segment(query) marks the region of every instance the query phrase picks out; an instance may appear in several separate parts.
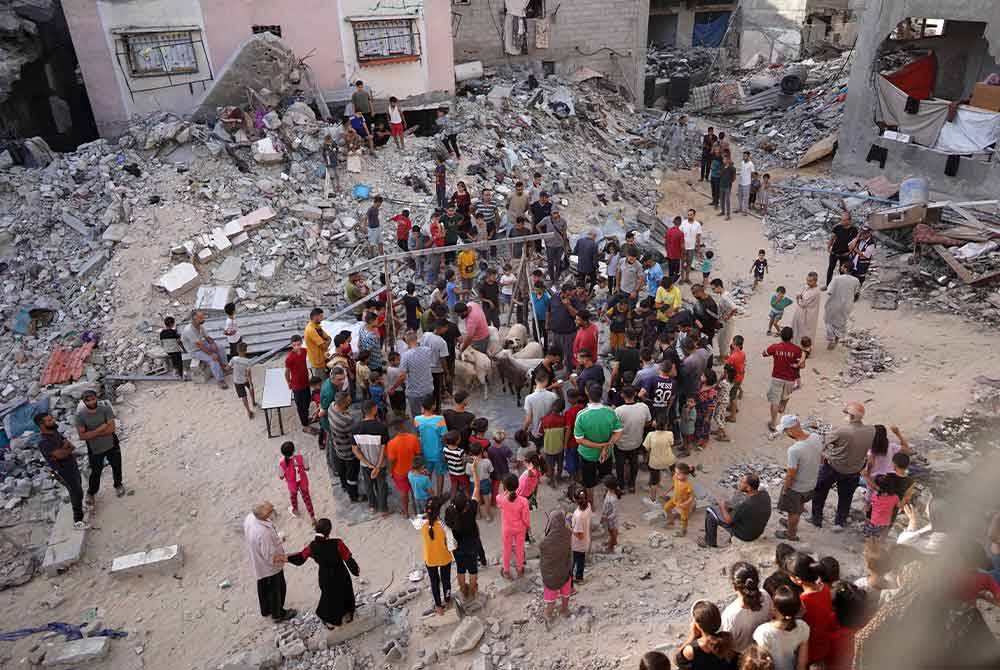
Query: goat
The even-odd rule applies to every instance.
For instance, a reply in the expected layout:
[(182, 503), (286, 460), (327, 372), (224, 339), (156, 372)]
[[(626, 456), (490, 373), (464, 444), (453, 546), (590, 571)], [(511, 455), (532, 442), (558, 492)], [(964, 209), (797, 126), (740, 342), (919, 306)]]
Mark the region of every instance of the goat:
[(513, 357), (517, 359), (538, 359), (543, 357), (543, 350), (541, 344), (535, 341), (527, 342), (527, 343), (513, 354)]
[(503, 390), (508, 390), (515, 396), (517, 405), (520, 406), (522, 392), (530, 383), (530, 372), (532, 368), (526, 366), (524, 361), (513, 358), (509, 350), (503, 350), (497, 354), (495, 359)]

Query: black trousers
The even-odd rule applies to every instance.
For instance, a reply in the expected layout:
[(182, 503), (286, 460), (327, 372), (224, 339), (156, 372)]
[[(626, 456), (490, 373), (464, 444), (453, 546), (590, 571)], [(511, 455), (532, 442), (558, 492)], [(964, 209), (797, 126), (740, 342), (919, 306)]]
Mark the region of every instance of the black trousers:
[(709, 178), (710, 170), (712, 159), (711, 155), (707, 156), (703, 156), (701, 159), (701, 163), (700, 167), (701, 169), (700, 180), (703, 181)]
[(835, 271), (841, 262), (848, 260), (851, 257), (847, 254), (839, 254), (831, 253), (830, 252), (826, 277), (826, 284), (829, 284), (832, 279)]
[[(615, 464), (616, 476), (619, 486), (625, 488), (626, 486), (630, 489), (635, 488), (638, 472), (640, 448), (632, 450), (623, 450), (617, 447), (614, 448), (615, 456)], [(628, 463), (628, 472), (626, 476), (626, 463)]]
[(309, 424), (309, 408), (311, 400), (311, 390), (308, 388), (293, 390), (293, 397), (299, 419), (302, 426), (306, 428)]
[(432, 372), (433, 388), (433, 395), (435, 403), (435, 408), (438, 413), (441, 409), (443, 388), (444, 386), (444, 371), (440, 372)]
[(708, 546), (717, 547), (717, 531), (720, 526), (727, 529), (732, 528), (722, 520), (721, 515), (714, 506), (706, 509), (705, 518), (705, 541)]
[(837, 502), (834, 523), (840, 526), (846, 525), (854, 494), (859, 485), (860, 479), (860, 473), (843, 474), (835, 470), (827, 463), (823, 463), (820, 468), (816, 486), (811, 503), (811, 513), (812, 523), (817, 526), (822, 526), (823, 510), (830, 490), (836, 485), (837, 491)]
[(168, 356), (178, 376), (183, 377), (183, 360), (181, 351), (168, 354)]
[(122, 461), (120, 447), (115, 445), (111, 450), (98, 454), (93, 453), (88, 445), (88, 458), (90, 469), (87, 494), (94, 495), (99, 491), (102, 472), (106, 462), (109, 463), (112, 469), (114, 486), (117, 488), (122, 486)]
[(667, 258), (668, 266), (668, 273), (671, 278), (676, 282), (680, 276), (681, 266), (681, 259), (671, 259)]
[(720, 178), (711, 178), (710, 181), (711, 188), (712, 206), (717, 207), (719, 203), (720, 197)]
[(596, 269), (589, 272), (578, 272), (577, 275), (578, 283), (583, 284), (587, 287), (588, 292), (592, 292), (597, 282), (597, 271)]
[(584, 573), (586, 554), (585, 552), (572, 551), (572, 555), (573, 575), (574, 579), (578, 581), (583, 579)]
[(357, 457), (352, 456), (346, 459), (338, 455), (338, 459), (340, 463), (339, 477), (343, 488), (348, 494), (352, 501), (358, 498), (358, 482), (360, 467), (360, 462)]
[(546, 247), (546, 254), (547, 268), (551, 279), (554, 285), (558, 281), (563, 269), (563, 263), (564, 251), (563, 247)]
[(500, 326), (499, 312), (496, 308), (483, 304), (482, 307), (484, 314), (489, 325), (499, 328)]
[(53, 470), (53, 472), (60, 483), (66, 488), (70, 498), (74, 522), (83, 521), (84, 517), (83, 500), (84, 495), (83, 491), (81, 475), (74, 459), (71, 456), (72, 464), (59, 470)]
[(257, 580), (257, 590), (261, 614), (263, 616), (269, 616), (276, 620), (280, 620), (285, 614), (284, 604), (286, 596), (286, 582), (282, 571), (274, 575)]
[(449, 153), (454, 152), (456, 158), (460, 158), (460, 154), (459, 149), (457, 143), (457, 134), (450, 134), (445, 137), (444, 144)]
[(444, 607), (444, 599), (450, 598), (451, 592), (451, 581), (450, 577), (451, 569), (451, 563), (443, 566), (425, 566), (429, 575), (434, 602), (437, 607)]

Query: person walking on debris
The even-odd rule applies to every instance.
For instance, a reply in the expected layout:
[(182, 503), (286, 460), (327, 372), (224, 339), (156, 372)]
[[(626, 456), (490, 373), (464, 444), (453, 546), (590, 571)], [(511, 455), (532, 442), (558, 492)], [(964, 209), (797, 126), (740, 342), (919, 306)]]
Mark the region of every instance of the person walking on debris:
[(560, 210), (551, 207), (550, 214), (539, 221), (538, 233), (558, 233), (555, 237), (545, 240), (546, 259), (549, 276), (553, 284), (557, 283), (564, 267), (564, 257), (568, 252), (570, 244), (567, 234), (567, 223), (562, 217)]
[(711, 164), (713, 157), (713, 148), (717, 141), (717, 137), (714, 132), (714, 128), (710, 126), (702, 139), (701, 150), (700, 175), (699, 181), (702, 182), (709, 178)]
[(863, 285), (872, 261), (876, 247), (876, 242), (873, 236), (871, 227), (867, 225), (863, 225), (858, 234), (849, 244), (849, 251), (851, 255), (853, 263), (852, 275), (858, 279), (860, 285)]
[(731, 220), (731, 203), (732, 189), (736, 176), (736, 169), (730, 157), (727, 155), (723, 157), (722, 167), (719, 172), (719, 177), (718, 181), (719, 185), (719, 214), (724, 215), (726, 220)]
[(382, 253), (381, 227), (379, 217), (379, 210), (383, 202), (383, 198), (377, 194), (373, 199), (373, 204), (367, 211), (366, 215), (367, 225), (367, 234), (370, 253), (373, 257)]
[(325, 168), (324, 183), (324, 198), (329, 198), (332, 191), (336, 190), (338, 193), (341, 189), (339, 177), (337, 170), (339, 159), (339, 148), (330, 135), (327, 135), (324, 140), (322, 154)]
[(281, 540), (273, 524), (274, 506), (269, 502), (264, 502), (255, 506), (250, 514), (244, 519), (243, 532), (253, 573), (257, 581), (257, 591), (261, 616), (272, 618), (275, 623), (291, 620), (298, 614), (296, 610), (284, 607), (286, 595), (286, 583), (283, 572), (283, 565), (289, 561)]
[(457, 142), (458, 125), (450, 115), (448, 107), (442, 107), (437, 110), (437, 116), (436, 123), (439, 129), (438, 137), (441, 139), (446, 149), (450, 155), (454, 154), (456, 160), (461, 160), (461, 156)]
[[(858, 228), (853, 225), (851, 214), (845, 210), (842, 215), (838, 225), (834, 227), (827, 244), (829, 259), (826, 277), (827, 286), (834, 275), (835, 269), (839, 267), (841, 263), (850, 259), (850, 244), (858, 235)], [(827, 290), (825, 285), (822, 290)]]
[(197, 310), (193, 315), (190, 323), (182, 329), (181, 340), (184, 347), (191, 357), (208, 365), (217, 384), (223, 389), (227, 388), (224, 378), (225, 371), (229, 368), (226, 354), (213, 339), (209, 338), (204, 331), (203, 325), (205, 321), (205, 316), (203, 312)]
[(41, 435), (38, 445), (41, 453), (55, 477), (66, 489), (69, 495), (73, 514), (74, 529), (85, 530), (90, 527), (84, 522), (84, 496), (80, 471), (74, 453), (74, 447), (57, 429), (57, 423), (52, 415), (46, 412), (34, 415), (33, 420)]
[(828, 351), (834, 349), (847, 331), (847, 322), (853, 310), (855, 304), (860, 297), (861, 285), (860, 280), (851, 274), (852, 268), (850, 261), (844, 261), (840, 267), (840, 274), (829, 283), (827, 289), (827, 298), (824, 311), (824, 316), (827, 346)]
[(318, 564), (318, 583), (320, 590), (320, 599), (315, 612), (326, 628), (332, 630), (341, 625), (352, 622), (356, 608), (356, 604), (351, 575), (360, 576), (360, 569), (350, 550), (340, 538), (329, 538), (332, 531), (332, 523), (328, 518), (322, 518), (314, 523), (315, 538), (299, 552), (288, 555), (287, 562), (297, 566), (304, 565), (307, 560), (311, 558)]

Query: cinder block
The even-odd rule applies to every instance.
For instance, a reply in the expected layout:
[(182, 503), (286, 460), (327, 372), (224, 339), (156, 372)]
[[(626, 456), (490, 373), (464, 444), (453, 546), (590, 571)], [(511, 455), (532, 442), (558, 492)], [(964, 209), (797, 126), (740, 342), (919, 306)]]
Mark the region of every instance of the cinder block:
[(68, 503), (60, 506), (55, 523), (50, 534), (42, 569), (48, 576), (56, 576), (59, 571), (67, 568), (79, 560), (82, 552), (87, 530), (77, 530), (74, 526), (72, 507)]
[(112, 565), (111, 574), (116, 576), (126, 574), (162, 571), (171, 572), (183, 564), (183, 556), (180, 545), (172, 545), (143, 552), (139, 552), (115, 558)]
[(57, 644), (51, 647), (46, 653), (42, 665), (46, 667), (55, 667), (82, 664), (101, 659), (108, 655), (110, 648), (110, 639), (106, 636), (85, 638)]
[(156, 285), (162, 287), (172, 296), (180, 295), (200, 285), (201, 281), (196, 268), (190, 263), (180, 263), (159, 278)]

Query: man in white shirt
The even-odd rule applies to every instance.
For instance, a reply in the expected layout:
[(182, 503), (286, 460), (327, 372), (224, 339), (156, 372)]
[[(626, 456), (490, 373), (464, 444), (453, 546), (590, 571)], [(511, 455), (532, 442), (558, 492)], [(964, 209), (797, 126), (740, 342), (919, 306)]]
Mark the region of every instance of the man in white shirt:
[(697, 251), (702, 245), (701, 239), (702, 233), (702, 224), (695, 219), (696, 210), (690, 208), (687, 213), (687, 217), (682, 223), (680, 227), (681, 231), (684, 235), (684, 261), (682, 265), (682, 282), (690, 283), (688, 277), (694, 261)]
[(797, 530), (804, 503), (810, 500), (818, 479), (819, 470), (822, 458), (823, 438), (817, 433), (804, 432), (796, 415), (783, 415), (776, 427), (778, 432), (795, 441), (787, 451), (787, 467), (777, 508), (787, 513), (787, 530), (780, 530), (775, 533), (777, 538), (790, 541), (799, 541)]
[(198, 311), (193, 314), (191, 322), (181, 330), (181, 340), (186, 350), (192, 358), (208, 365), (215, 380), (221, 388), (226, 388), (224, 377), (225, 371), (228, 367), (228, 362), (226, 354), (213, 339), (209, 338), (204, 331), (203, 326), (206, 317), (203, 312)]
[(745, 213), (749, 212), (749, 198), (752, 180), (752, 175), (755, 170), (755, 166), (751, 159), (751, 155), (749, 151), (743, 151), (743, 160), (740, 168), (739, 185), (739, 198), (738, 213)]
[(419, 345), (430, 348), (435, 354), (431, 369), (433, 381), (436, 411), (440, 411), (441, 407), (442, 393), (444, 386), (444, 373), (449, 355), (449, 350), (446, 342), (441, 335), (448, 331), (448, 324), (445, 320), (434, 323), (434, 330), (424, 333)]
[(531, 439), (541, 453), (543, 435), (540, 429), (540, 422), (550, 411), (557, 398), (554, 392), (547, 390), (550, 380), (548, 372), (541, 370), (535, 376), (535, 391), (525, 397), (524, 403), (525, 415), (522, 428), (528, 432)]

